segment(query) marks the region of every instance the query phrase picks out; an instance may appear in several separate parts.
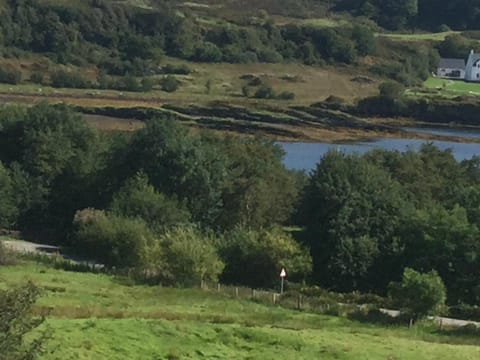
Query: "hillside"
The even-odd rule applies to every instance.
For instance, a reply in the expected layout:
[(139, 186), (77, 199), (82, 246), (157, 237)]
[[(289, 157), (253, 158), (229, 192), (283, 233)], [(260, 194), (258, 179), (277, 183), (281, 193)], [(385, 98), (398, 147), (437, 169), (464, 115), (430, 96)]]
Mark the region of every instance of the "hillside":
[(143, 359), (147, 358), (164, 359), (210, 359), (217, 358), (280, 359), (413, 359), (417, 360), (446, 358), (464, 360), (477, 359), (480, 354), (477, 337), (466, 335), (458, 336), (457, 332), (431, 328), (427, 325), (418, 325), (415, 330), (399, 327), (386, 327), (357, 322), (345, 318), (313, 314), (282, 309), (245, 300), (236, 300), (223, 295), (199, 290), (141, 286), (132, 286), (120, 278), (97, 274), (87, 274), (67, 272), (28, 262), (13, 266), (0, 267), (0, 288), (6, 288), (32, 280), (44, 289), (36, 307), (36, 312), (49, 314), (45, 325), (52, 333), (46, 345), (46, 352), (40, 359)]

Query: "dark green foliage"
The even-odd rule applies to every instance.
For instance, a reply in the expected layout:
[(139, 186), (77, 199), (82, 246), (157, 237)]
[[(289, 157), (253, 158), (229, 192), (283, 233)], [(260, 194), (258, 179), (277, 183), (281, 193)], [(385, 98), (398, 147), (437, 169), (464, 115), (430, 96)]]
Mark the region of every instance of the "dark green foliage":
[(10, 68), (6, 68), (0, 67), (0, 83), (5, 83), (14, 85), (20, 83), (22, 78), (22, 75), (20, 71), (15, 69)]
[(478, 46), (478, 41), (472, 40), (466, 38), (461, 35), (454, 34), (446, 37), (437, 47), (441, 56), (447, 58), (453, 58), (466, 59), (471, 50), (475, 50)]
[(38, 84), (44, 84), (44, 77), (45, 79), (44, 73), (40, 72), (33, 72), (30, 77), (30, 79), (33, 83)]
[(58, 88), (89, 88), (93, 87), (90, 81), (82, 74), (78, 72), (72, 72), (63, 70), (59, 70), (54, 72), (51, 76), (51, 86)]
[(178, 89), (180, 85), (180, 81), (174, 76), (170, 75), (166, 75), (160, 82), (162, 90), (168, 92), (174, 92)]
[(42, 352), (42, 343), (45, 339), (45, 334), (36, 337), (32, 340), (30, 338), (27, 345), (24, 337), (43, 322), (43, 318), (37, 318), (32, 315), (32, 308), (36, 301), (39, 294), (39, 290), (33, 283), (27, 283), (26, 285), (9, 290), (0, 290), (0, 350), (1, 358), (7, 360), (13, 360), (36, 359)]
[(411, 319), (416, 320), (431, 315), (438, 315), (444, 310), (446, 298), (446, 291), (445, 286), (440, 276), (434, 271), (423, 274), (415, 271), (407, 267), (403, 274), (402, 281), (397, 283), (391, 283), (389, 286), (389, 295), (404, 314), (408, 315)]
[(102, 211), (91, 209), (86, 209), (76, 213), (74, 220), (74, 224), (76, 228), (74, 236), (73, 243), (78, 253), (90, 259), (94, 259), (107, 267), (126, 268), (137, 266), (140, 262), (143, 250), (147, 244), (153, 241), (153, 236), (143, 221), (135, 219), (130, 219), (108, 214), (106, 214)]
[(386, 171), (370, 164), (358, 156), (347, 156), (341, 153), (331, 152), (326, 154), (311, 176), (310, 182), (306, 189), (302, 212), (302, 220), (307, 227), (309, 243), (314, 261), (314, 275), (320, 283), (340, 291), (348, 291), (355, 289), (379, 291), (383, 289), (398, 269), (394, 268), (400, 249), (398, 245), (398, 230), (402, 220), (402, 214), (409, 209), (400, 184), (393, 180)]
[(389, 81), (381, 84), (380, 83), (379, 89), (380, 95), (387, 98), (392, 99), (396, 99), (404, 95), (403, 94), (404, 89), (402, 85), (398, 83), (390, 81)]
[(15, 188), (14, 181), (11, 176), (11, 173), (0, 163), (0, 228), (6, 228), (10, 227), (15, 224), (18, 216), (19, 212), (17, 201), (17, 195), (15, 192)]
[(160, 70), (160, 73), (165, 74), (170, 74), (187, 75), (191, 73), (193, 71), (186, 65), (167, 64), (163, 66), (162, 66)]
[(149, 183), (148, 179), (145, 174), (140, 173), (127, 181), (125, 185), (116, 193), (110, 206), (110, 210), (113, 214), (124, 217), (141, 219), (147, 223), (152, 230), (159, 232), (175, 225), (189, 223), (190, 215), (186, 209), (176, 200), (167, 198), (166, 196), (156, 191)]
[(304, 281), (311, 271), (311, 259), (306, 249), (302, 248), (292, 237), (278, 229), (254, 231), (241, 228), (237, 228), (225, 234), (221, 247), (221, 255), (226, 265), (222, 277), (223, 281), (255, 287), (271, 288), (278, 285), (280, 269), (286, 267), (288, 274), (288, 279), (292, 281)]

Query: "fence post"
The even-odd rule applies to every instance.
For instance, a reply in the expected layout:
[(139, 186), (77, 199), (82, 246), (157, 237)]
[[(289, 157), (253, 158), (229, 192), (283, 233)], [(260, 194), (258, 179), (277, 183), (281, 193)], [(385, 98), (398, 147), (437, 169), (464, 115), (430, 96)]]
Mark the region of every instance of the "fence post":
[(217, 283), (217, 292), (220, 292), (221, 287), (220, 283)]
[(277, 294), (275, 293), (274, 292), (272, 298), (273, 296), (273, 303), (275, 306), (276, 302), (276, 298)]
[(301, 294), (298, 294), (297, 297), (297, 309), (300, 310), (301, 310), (302, 304), (301, 299), (302, 301), (301, 296)]
[(252, 289), (252, 298), (255, 299), (255, 295), (256, 295), (255, 289)]
[(235, 289), (235, 295), (238, 299), (239, 293), (238, 287), (237, 286)]

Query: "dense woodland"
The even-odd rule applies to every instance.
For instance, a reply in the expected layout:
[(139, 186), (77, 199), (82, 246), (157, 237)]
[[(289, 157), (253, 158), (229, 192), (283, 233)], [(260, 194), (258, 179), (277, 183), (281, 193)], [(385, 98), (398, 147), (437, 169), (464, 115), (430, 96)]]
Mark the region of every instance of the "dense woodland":
[[(269, 288), (275, 285), (279, 266), (286, 266), (289, 271), (289, 281), (310, 284), (345, 292), (356, 290), (385, 295), (389, 281), (399, 280), (406, 266), (424, 272), (436, 270), (446, 284), (449, 304), (477, 304), (480, 300), (480, 158), (475, 158), (458, 163), (449, 151), (441, 151), (427, 144), (418, 152), (399, 153), (377, 150), (361, 156), (330, 152), (321, 159), (315, 171), (309, 174), (297, 173), (284, 168), (281, 148), (269, 142), (190, 131), (168, 118), (150, 120), (145, 128), (133, 134), (98, 132), (88, 127), (81, 117), (66, 107), (41, 104), (33, 107), (3, 106), (0, 112), (0, 227), (21, 230), (25, 234), (69, 247), (78, 255), (94, 259), (110, 268), (129, 269), (143, 281), (167, 284), (221, 279), (226, 282)], [(296, 231), (286, 231), (284, 225), (293, 226)]]

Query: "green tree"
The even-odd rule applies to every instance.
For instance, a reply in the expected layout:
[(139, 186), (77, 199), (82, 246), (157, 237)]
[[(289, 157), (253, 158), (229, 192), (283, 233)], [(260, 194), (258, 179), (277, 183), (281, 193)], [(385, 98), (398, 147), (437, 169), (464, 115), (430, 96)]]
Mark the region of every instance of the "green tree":
[(137, 219), (125, 218), (109, 214), (102, 211), (90, 209), (85, 209), (77, 212), (74, 219), (75, 231), (73, 237), (73, 244), (77, 252), (88, 259), (95, 260), (108, 267), (125, 268), (133, 268), (141, 264), (143, 248), (153, 241), (153, 236), (144, 222)]
[(396, 99), (400, 98), (403, 94), (404, 89), (402, 85), (397, 82), (391, 81), (386, 81), (388, 82), (383, 82), (379, 87), (379, 91), (381, 96), (391, 99)]
[(46, 338), (44, 333), (39, 336), (38, 335), (26, 342), (24, 338), (28, 335), (42, 323), (44, 319), (33, 316), (32, 312), (32, 308), (36, 301), (39, 294), (39, 290), (32, 282), (25, 285), (14, 289), (6, 290), (0, 290), (0, 350), (1, 358), (7, 360), (13, 360), (36, 359), (42, 352), (42, 344)]
[(19, 213), (19, 210), (17, 206), (17, 202), (14, 185), (12, 180), (10, 176), (10, 172), (5, 168), (0, 161), (0, 224), (0, 228), (10, 227), (16, 223), (17, 217)]
[(215, 239), (211, 234), (203, 233), (197, 229), (192, 227), (179, 227), (168, 231), (163, 235), (159, 239), (163, 249), (163, 259), (165, 270), (173, 283), (180, 285), (198, 285), (202, 281), (217, 281), (220, 274), (225, 266), (218, 256), (215, 244)]
[(143, 173), (139, 173), (127, 181), (123, 187), (114, 195), (113, 200), (110, 206), (110, 211), (114, 214), (118, 216), (133, 218), (138, 218), (146, 222), (150, 228), (157, 232), (163, 231), (165, 229), (175, 225), (188, 223), (190, 219), (190, 214), (177, 200), (171, 199), (155, 190), (153, 186), (149, 183), (148, 177)]
[(162, 90), (168, 92), (175, 92), (179, 87), (180, 85), (180, 81), (174, 76), (172, 75), (168, 75), (163, 78), (162, 78), (160, 82)]
[(397, 283), (393, 282), (389, 285), (389, 295), (400, 308), (401, 313), (409, 316), (412, 322), (430, 315), (438, 315), (444, 310), (446, 298), (446, 290), (443, 282), (440, 276), (434, 271), (427, 273), (420, 273), (410, 268), (406, 268), (403, 274), (402, 281)]
[(399, 235), (402, 223), (411, 209), (404, 196), (404, 192), (399, 183), (392, 179), (387, 172), (357, 155), (347, 155), (337, 152), (329, 152), (324, 156), (311, 176), (304, 193), (300, 215), (300, 219), (306, 227), (307, 242), (310, 246), (314, 264), (313, 278), (321, 285), (341, 291), (361, 290), (366, 291), (383, 291), (391, 278), (397, 274), (402, 252)]
[(311, 258), (307, 250), (296, 242), (290, 235), (277, 228), (269, 230), (250, 230), (238, 227), (224, 235), (224, 239), (221, 246), (221, 255), (226, 265), (222, 277), (223, 281), (233, 284), (241, 284), (254, 287), (272, 288), (278, 284), (280, 268), (284, 267), (288, 270), (289, 280), (296, 281), (303, 281), (310, 274), (312, 266)]

